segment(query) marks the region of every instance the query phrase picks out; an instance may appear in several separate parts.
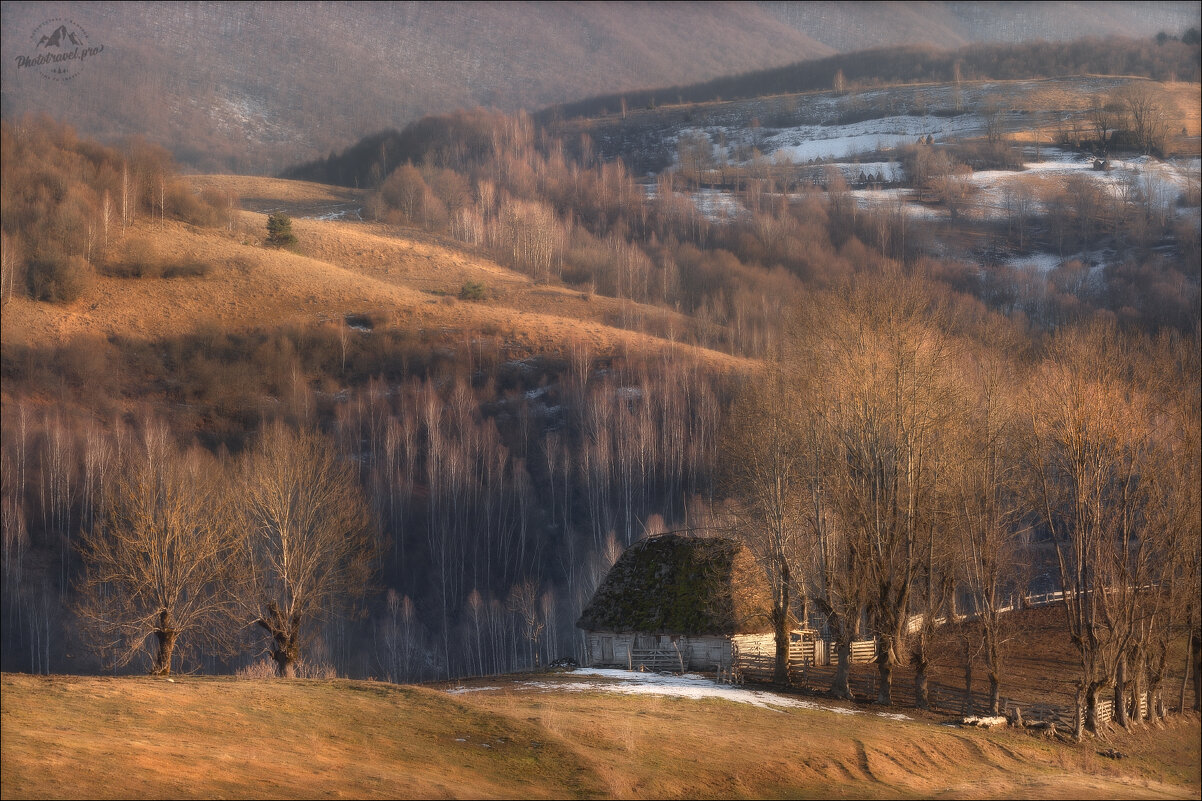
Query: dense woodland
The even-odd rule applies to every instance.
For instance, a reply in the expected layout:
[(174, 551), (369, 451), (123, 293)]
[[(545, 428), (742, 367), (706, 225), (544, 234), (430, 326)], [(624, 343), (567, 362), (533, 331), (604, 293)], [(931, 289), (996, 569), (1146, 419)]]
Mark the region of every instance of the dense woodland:
[[(283, 674), (326, 671), (404, 681), (512, 671), (582, 654), (577, 615), (623, 546), (663, 528), (733, 532), (748, 539), (774, 582), (778, 631), (818, 610), (828, 620), (842, 660), (863, 619), (882, 643), (880, 700), (888, 704), (891, 672), (904, 661), (923, 669), (932, 621), (966, 603), (983, 615), (981, 654), (997, 695), (1005, 680), (1006, 636), (988, 610), (1030, 588), (1036, 570), (1070, 593), (1065, 633), (1080, 651), (1079, 702), (1091, 715), (1105, 692), (1129, 700), (1146, 688), (1170, 704), (1168, 651), (1198, 628), (1200, 428), (1197, 234), (1133, 196), (1089, 194), (1089, 187), (987, 233), (996, 243), (1112, 241), (1124, 257), (1088, 282), (1069, 264), (1042, 277), (941, 259), (926, 245), (952, 230), (858, 208), (838, 179), (791, 189), (765, 164), (737, 187), (749, 216), (711, 222), (688, 197), (686, 171), (660, 176), (653, 199), (619, 162), (600, 162), (584, 140), (567, 147), (528, 116), (476, 111), (426, 119), (399, 134), (382, 135), (293, 174), (372, 189), (365, 214), (403, 231), (420, 227), (537, 279), (627, 301), (612, 324), (757, 360), (762, 366), (722, 372), (684, 351), (595, 353), (578, 343), (512, 360), (489, 331), (449, 338), (392, 327), (350, 340), (333, 326), (211, 333), (156, 342), (86, 339), (35, 348), (3, 347), (4, 668), (41, 672), (107, 668), (232, 671), (269, 655)], [(86, 297), (91, 270), (154, 281), (171, 273), (121, 230), (128, 221), (172, 217), (219, 230), (230, 222), (231, 199), (178, 192), (165, 158), (140, 142), (109, 150), (46, 120), (3, 126), (4, 298), (23, 293), (48, 303)], [(326, 561), (325, 596), (279, 595), (290, 524), (279, 501), (306, 486), (328, 486), (338, 512), (313, 499), (296, 531), (339, 532), (356, 547)], [(150, 543), (166, 561), (156, 577), (130, 581), (130, 532), (176, 531), (184, 540), (210, 543), (207, 557)], [(141, 594), (178, 560), (212, 565), (212, 572), (177, 590), (179, 625)], [(932, 185), (956, 170), (951, 162), (929, 171)], [(847, 696), (846, 669), (831, 690)], [(912, 614), (931, 622), (910, 632)]]
[(980, 80), (1013, 80), (1089, 74), (1141, 76), (1160, 81), (1200, 81), (1199, 31), (1192, 27), (1179, 38), (1166, 35), (1144, 40), (1113, 36), (1104, 40), (1085, 38), (1066, 43), (1042, 41), (1019, 44), (974, 44), (953, 51), (917, 46), (883, 48), (842, 54), (695, 84), (606, 95), (551, 107), (540, 114), (546, 120), (618, 113), (621, 109), (653, 107), (657, 104), (696, 103), (839, 88), (866, 87), (924, 82), (941, 83)]

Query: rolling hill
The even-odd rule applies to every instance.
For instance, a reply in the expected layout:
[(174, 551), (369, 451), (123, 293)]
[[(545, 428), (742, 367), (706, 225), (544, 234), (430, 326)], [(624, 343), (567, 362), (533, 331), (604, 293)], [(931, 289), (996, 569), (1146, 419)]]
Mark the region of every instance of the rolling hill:
[(167, 145), (181, 162), (203, 170), (275, 173), (287, 165), (321, 156), (377, 129), (402, 126), (427, 114), (478, 106), (532, 109), (595, 95), (694, 82), (872, 47), (916, 44), (949, 50), (969, 43), (1115, 35), (1149, 37), (1162, 30), (1177, 34), (1198, 19), (1194, 3), (1084, 3), (1031, 5), (952, 3), (667, 4), (419, 4), (390, 6), (385, 13), (367, 5), (313, 4), (218, 5), (137, 3), (104, 5), (5, 2), (2, 6), (4, 52), (18, 55), (37, 51), (36, 29), (51, 19), (69, 19), (103, 50), (67, 80), (53, 80), (7, 57), (2, 65), (4, 118), (14, 119), (28, 112), (46, 112), (68, 120), (84, 134), (106, 140), (135, 134)]
[[(516, 355), (560, 350), (576, 341), (597, 352), (685, 347), (615, 325), (625, 311), (686, 333), (692, 322), (685, 316), (608, 297), (586, 296), (565, 287), (539, 284), (454, 241), (426, 233), (353, 220), (323, 219), (322, 210), (335, 206), (354, 208), (362, 193), (307, 182), (240, 176), (195, 176), (193, 185), (234, 191), (247, 206), (234, 233), (168, 221), (164, 226), (144, 219), (132, 228), (129, 236), (146, 243), (161, 259), (210, 265), (204, 275), (140, 280), (99, 275), (95, 291), (75, 304), (62, 306), (16, 297), (4, 308), (4, 343), (12, 347), (44, 347), (82, 337), (116, 337), (149, 340), (213, 330), (237, 332), (284, 325), (313, 326), (353, 317), (373, 318), (380, 328), (400, 327), (453, 337), (462, 332), (493, 332)], [(301, 243), (297, 253), (262, 247), (268, 210), (297, 215), (293, 226)], [(476, 303), (456, 299), (464, 282), (482, 283), (488, 302)], [(688, 348), (716, 365), (731, 366), (746, 362), (718, 352)]]

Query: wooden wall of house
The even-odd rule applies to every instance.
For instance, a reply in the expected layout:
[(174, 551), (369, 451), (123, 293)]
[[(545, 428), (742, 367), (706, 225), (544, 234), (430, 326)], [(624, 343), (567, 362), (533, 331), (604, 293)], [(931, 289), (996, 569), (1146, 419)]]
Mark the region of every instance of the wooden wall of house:
[(619, 667), (626, 668), (630, 666), (632, 648), (634, 644), (635, 635), (593, 632), (587, 632), (586, 637), (586, 665), (597, 667)]
[[(698, 672), (723, 671), (736, 667), (749, 679), (770, 680), (775, 662), (776, 647), (774, 634), (745, 634), (730, 636), (710, 636), (692, 637), (648, 634), (588, 632), (585, 637), (587, 666), (632, 669), (644, 663), (651, 670), (679, 671), (681, 661), (685, 670)], [(830, 665), (836, 658), (833, 644), (818, 637), (814, 641), (791, 643), (790, 656), (791, 665), (799, 668), (805, 664)], [(875, 658), (875, 641), (870, 639), (852, 643), (851, 661), (855, 663), (870, 662)]]
[(730, 668), (732, 655), (731, 638), (723, 636), (706, 636), (692, 637), (668, 635), (634, 634), (621, 634), (598, 632), (588, 632), (585, 637), (586, 649), (586, 666), (631, 668), (649, 652), (657, 652), (663, 654), (680, 654), (686, 670), (706, 671)]
[(732, 657), (731, 638), (722, 636), (700, 636), (702, 637), (680, 638), (688, 644), (682, 645), (682, 649), (688, 647), (690, 669), (702, 671), (707, 670), (729, 669)]

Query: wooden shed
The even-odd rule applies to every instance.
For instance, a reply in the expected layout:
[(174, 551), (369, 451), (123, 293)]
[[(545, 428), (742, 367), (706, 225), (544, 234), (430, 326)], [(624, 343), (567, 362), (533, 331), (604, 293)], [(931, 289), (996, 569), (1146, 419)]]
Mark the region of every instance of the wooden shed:
[(772, 597), (765, 574), (745, 546), (737, 540), (669, 534), (649, 538), (632, 545), (613, 566), (576, 624), (585, 631), (587, 665), (670, 671), (703, 670), (728, 671), (740, 652), (751, 653), (775, 648), (771, 619)]

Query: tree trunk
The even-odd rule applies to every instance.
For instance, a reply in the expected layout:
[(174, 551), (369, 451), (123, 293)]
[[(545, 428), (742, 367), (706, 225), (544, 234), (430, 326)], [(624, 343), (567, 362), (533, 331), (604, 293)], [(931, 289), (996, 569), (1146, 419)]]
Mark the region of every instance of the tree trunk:
[(284, 650), (272, 650), (272, 657), (276, 663), (278, 677), (291, 679), (296, 677), (296, 661), (295, 657)]
[(1086, 720), (1085, 724), (1089, 731), (1097, 735), (1102, 730), (1102, 721), (1100, 720), (1099, 703), (1099, 697), (1101, 693), (1105, 688), (1105, 684), (1100, 682), (1094, 682), (1089, 685), (1086, 694)]
[(836, 698), (851, 699), (850, 682), (850, 640), (841, 639), (836, 643), (837, 657), (837, 665), (831, 687), (831, 694)]
[(1136, 664), (1135, 675), (1132, 685), (1132, 691), (1130, 697), (1130, 715), (1134, 722), (1143, 723), (1152, 713), (1151, 697), (1149, 700), (1147, 714), (1142, 711), (1142, 703), (1146, 690), (1146, 675), (1144, 667), (1144, 661), (1142, 656)]
[(972, 691), (973, 669), (973, 660), (968, 641), (964, 641), (964, 666), (965, 698), (963, 711), (966, 716), (971, 715), (975, 713)]
[(1128, 689), (1129, 683), (1127, 679), (1127, 657), (1123, 654), (1118, 660), (1114, 693), (1114, 714), (1116, 723), (1126, 729), (1130, 727), (1130, 720), (1128, 714)]
[(896, 661), (893, 645), (892, 638), (883, 638), (879, 643), (880, 652), (877, 656), (879, 683), (877, 699), (877, 703), (884, 706), (892, 706), (891, 686), (893, 669)]
[(1084, 726), (1085, 712), (1084, 687), (1079, 684), (1075, 697), (1074, 736), (1075, 740), (1079, 742), (1083, 739), (1084, 734), (1083, 730)]
[(988, 626), (984, 632), (986, 640), (985, 646), (990, 693), (990, 714), (996, 716), (1001, 714), (1000, 691), (1000, 684), (1002, 668), (1001, 652), (998, 643), (996, 612), (991, 610), (985, 613), (991, 615), (992, 625)]
[[(1187, 689), (1190, 679), (1191, 669), (1193, 662), (1192, 646), (1193, 642), (1192, 622), (1191, 620), (1189, 637), (1187, 642), (1186, 657), (1186, 663), (1180, 687), (1178, 712), (1183, 714), (1185, 711), (1186, 695)], [(1195, 699), (1197, 696), (1197, 692), (1195, 692)]]
[(915, 694), (915, 707), (922, 709), (930, 709), (928, 678), (928, 669), (929, 663), (926, 652), (926, 642), (927, 636), (924, 623), (924, 630), (919, 633), (914, 653), (911, 659), (911, 663), (915, 668), (914, 684)]
[(787, 594), (787, 590), (784, 595), (785, 606), (776, 608), (773, 613), (775, 633), (775, 642), (776, 650), (775, 657), (774, 682), (783, 685), (788, 684), (789, 678), (789, 643)]
[[(274, 646), (270, 651), (272, 659), (276, 662), (277, 676), (285, 678), (296, 678), (296, 664), (299, 658), (299, 633), (296, 629), (288, 630), (286, 620), (279, 625), (274, 626), (268, 621), (261, 618), (256, 622), (270, 633)], [(282, 616), (275, 612), (277, 620)]]
[(172, 655), (177, 635), (175, 631), (169, 629), (165, 630), (159, 630), (155, 632), (158, 645), (158, 650), (152, 671), (153, 675), (169, 676), (171, 672)]

